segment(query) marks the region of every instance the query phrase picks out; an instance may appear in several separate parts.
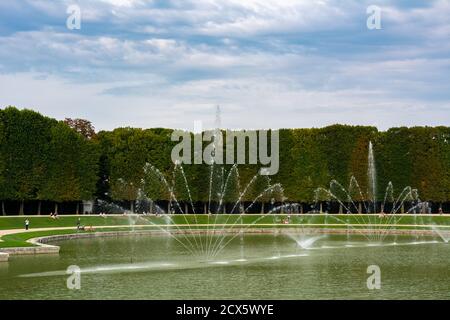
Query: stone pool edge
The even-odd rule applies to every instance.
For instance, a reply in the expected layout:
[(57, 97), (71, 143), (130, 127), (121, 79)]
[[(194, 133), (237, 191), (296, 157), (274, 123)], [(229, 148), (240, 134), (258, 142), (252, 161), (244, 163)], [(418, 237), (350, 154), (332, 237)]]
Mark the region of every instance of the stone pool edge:
[[(10, 255), (26, 255), (49, 254), (59, 254), (60, 248), (59, 246), (49, 244), (49, 242), (100, 237), (117, 237), (131, 235), (141, 236), (146, 235), (158, 236), (159, 235), (167, 235), (168, 232), (156, 230), (147, 230), (131, 231), (115, 231), (84, 233), (78, 233), (59, 235), (53, 235), (34, 238), (27, 240), (34, 247), (22, 247), (0, 248), (0, 262), (8, 262)], [(282, 234), (301, 231), (302, 233), (309, 234), (362, 234), (374, 231), (369, 229), (353, 229), (321, 228), (283, 228), (279, 229), (269, 228), (264, 228), (256, 229), (257, 228), (244, 231), (247, 234)], [(412, 229), (408, 230), (397, 229), (395, 230), (385, 230), (389, 235), (407, 235), (430, 236), (435, 235), (434, 230), (416, 230)], [(200, 234), (208, 232), (210, 233), (223, 234), (225, 230), (213, 230), (196, 229), (192, 230), (180, 230), (172, 231), (171, 234)], [(226, 230), (225, 234), (235, 234), (242, 231), (238, 229), (234, 230)]]

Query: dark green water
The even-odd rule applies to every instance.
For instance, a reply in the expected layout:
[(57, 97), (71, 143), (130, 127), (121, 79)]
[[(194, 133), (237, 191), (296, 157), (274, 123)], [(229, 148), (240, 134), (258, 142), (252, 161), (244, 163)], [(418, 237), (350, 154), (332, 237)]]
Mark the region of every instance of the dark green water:
[[(402, 237), (387, 239), (379, 246), (366, 246), (370, 243), (363, 238), (352, 236), (349, 240), (344, 236), (327, 236), (312, 243), (309, 249), (303, 249), (291, 238), (285, 235), (247, 235), (242, 238), (236, 237), (213, 262), (193, 257), (176, 241), (169, 237), (129, 236), (130, 237), (86, 239), (60, 242), (61, 251), (59, 256), (32, 256), (12, 257), (8, 263), (0, 263), (0, 299), (7, 299), (317, 299), (450, 299), (450, 245), (433, 238), (414, 238)], [(66, 268), (71, 265), (77, 265), (82, 269), (81, 280), (81, 290), (69, 290), (66, 285)], [(381, 290), (368, 290), (366, 283), (368, 277), (367, 270), (369, 265), (379, 265), (381, 272)], [(435, 242), (413, 244), (419, 241)], [(398, 245), (391, 245), (395, 240)]]

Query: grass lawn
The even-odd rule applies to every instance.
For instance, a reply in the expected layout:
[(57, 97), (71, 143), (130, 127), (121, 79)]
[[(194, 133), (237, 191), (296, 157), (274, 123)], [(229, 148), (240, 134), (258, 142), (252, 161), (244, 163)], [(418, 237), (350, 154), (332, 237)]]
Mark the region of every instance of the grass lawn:
[[(32, 244), (27, 242), (30, 239), (40, 237), (48, 236), (69, 234), (82, 233), (89, 233), (92, 231), (79, 231), (72, 229), (65, 229), (61, 230), (50, 230), (44, 231), (26, 232), (14, 234), (6, 235), (2, 237), (3, 242), (0, 242), (0, 248), (23, 247), (28, 247), (33, 246)], [(99, 230), (95, 230), (95, 232), (120, 231), (129, 231), (131, 228), (106, 228)], [(155, 229), (154, 228), (136, 228), (136, 230)]]
[[(113, 215), (102, 217), (97, 215), (61, 216), (57, 219), (53, 219), (48, 216), (18, 216), (4, 217), (0, 216), (0, 230), (17, 229), (24, 229), (24, 222), (27, 218), (30, 222), (30, 229), (41, 228), (76, 227), (79, 217), (82, 225), (89, 226), (127, 226), (134, 223), (140, 225), (165, 224), (221, 224), (223, 223), (232, 224), (236, 222), (250, 224), (256, 221), (259, 224), (265, 224), (282, 223), (282, 220), (286, 218), (286, 214), (261, 215), (259, 214), (234, 215), (222, 214), (209, 216), (204, 214), (192, 215), (180, 215), (162, 216), (133, 216)], [(416, 224), (423, 224), (450, 225), (450, 215), (394, 215), (381, 218), (376, 215), (354, 214), (343, 214), (339, 215), (325, 214), (303, 214), (301, 215), (291, 215), (290, 222), (294, 224), (300, 223), (329, 224), (360, 224), (365, 222), (385, 224), (387, 223)]]
[[(288, 215), (284, 214), (267, 215), (249, 214), (243, 216), (222, 214), (209, 216), (201, 214), (196, 215), (146, 216), (132, 216), (112, 215), (105, 217), (91, 215), (69, 216), (61, 216), (57, 219), (53, 219), (47, 216), (28, 216), (0, 217), (0, 230), (19, 229), (24, 229), (24, 220), (29, 218), (31, 231), (5, 235), (1, 238), (0, 247), (15, 247), (32, 246), (26, 241), (32, 238), (44, 236), (77, 233), (75, 229), (79, 217), (83, 226), (103, 227), (94, 231), (98, 232), (130, 230), (129, 226), (133, 224), (137, 225), (136, 229), (144, 229), (159, 230), (158, 224), (166, 226), (173, 224), (177, 224), (171, 229), (188, 228), (195, 224), (195, 228), (211, 228), (216, 224), (220, 228), (225, 227), (232, 228), (244, 224), (248, 227), (266, 228), (299, 227), (311, 227), (346, 228), (346, 224), (351, 224), (353, 228), (366, 228), (365, 224), (377, 225), (377, 229), (389, 224), (397, 224), (399, 229), (429, 229), (431, 225), (441, 226), (450, 231), (450, 215), (441, 216), (435, 215), (395, 215), (382, 218), (376, 215), (367, 215), (347, 214), (337, 215), (313, 214), (291, 215), (289, 224), (282, 224)], [(41, 231), (32, 231), (37, 228), (73, 228), (71, 229), (60, 229)]]

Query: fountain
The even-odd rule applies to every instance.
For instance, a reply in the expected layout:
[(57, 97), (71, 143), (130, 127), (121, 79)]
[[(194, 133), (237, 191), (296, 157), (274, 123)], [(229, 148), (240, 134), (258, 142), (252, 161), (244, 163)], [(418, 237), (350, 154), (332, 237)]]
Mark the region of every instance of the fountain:
[[(368, 144), (367, 173), (367, 190), (362, 190), (356, 178), (352, 175), (347, 189), (335, 179), (331, 181), (328, 189), (320, 187), (315, 190), (315, 204), (311, 213), (302, 216), (303, 208), (300, 203), (287, 203), (281, 183), (273, 184), (268, 176), (258, 172), (245, 184), (242, 183), (238, 166), (235, 164), (228, 168), (224, 165), (215, 163), (213, 156), (207, 168), (207, 200), (202, 211), (196, 207), (192, 197), (191, 183), (182, 164), (176, 161), (170, 173), (164, 173), (150, 163), (145, 164), (136, 202), (136, 210), (144, 215), (128, 214), (131, 226), (135, 226), (139, 219), (155, 227), (175, 240), (185, 248), (187, 252), (203, 260), (209, 261), (214, 259), (238, 236), (241, 246), (241, 258), (243, 258), (243, 233), (262, 220), (275, 226), (285, 223), (286, 218), (278, 219), (275, 214), (297, 215), (295, 227), (303, 232), (300, 235), (289, 230), (285, 232), (301, 249), (309, 249), (317, 241), (325, 237), (321, 235), (310, 235), (311, 231), (303, 226), (314, 225), (313, 221), (318, 217), (324, 216), (319, 224), (327, 226), (337, 222), (345, 226), (346, 231), (347, 247), (353, 247), (349, 242), (351, 233), (360, 233), (372, 244), (381, 243), (404, 217), (397, 212), (404, 213), (406, 203), (413, 204), (406, 212), (415, 212), (417, 208), (423, 207), (416, 190), (407, 186), (395, 197), (393, 184), (389, 181), (380, 204), (377, 195), (377, 175), (375, 162), (374, 147), (371, 140)], [(271, 208), (265, 213), (264, 206), (260, 216), (246, 223), (246, 214), (260, 201), (270, 199)], [(220, 111), (217, 107), (216, 116), (216, 125), (212, 135), (212, 155), (217, 148), (222, 148)], [(339, 203), (339, 214), (315, 215), (323, 212), (323, 199)], [(158, 205), (156, 199), (162, 198), (168, 198), (166, 210)], [(258, 194), (249, 201), (249, 193), (258, 187)], [(161, 217), (161, 224), (146, 214), (151, 213)], [(353, 222), (342, 218), (342, 214), (352, 214)], [(445, 237), (436, 231), (445, 242)]]
[(375, 161), (372, 142), (370, 140), (369, 144), (368, 163), (368, 184), (369, 188), (368, 192), (368, 196), (372, 201), (372, 213), (376, 213), (376, 205), (377, 201), (376, 196), (376, 170)]
[[(367, 188), (362, 188), (355, 177), (351, 177), (347, 188), (334, 179), (327, 188), (316, 189), (316, 204), (305, 215), (300, 203), (287, 203), (282, 184), (271, 182), (269, 177), (256, 173), (244, 183), (237, 164), (228, 168), (213, 162), (207, 167), (205, 207), (197, 208), (191, 188), (193, 184), (181, 163), (175, 163), (171, 171), (163, 172), (150, 163), (145, 164), (134, 207), (137, 213), (99, 199), (98, 207), (102, 212), (125, 213), (132, 231), (145, 224), (158, 230), (162, 237), (140, 237), (132, 232), (132, 239), (108, 238), (101, 245), (102, 250), (114, 250), (106, 261), (96, 250), (99, 239), (82, 239), (76, 243), (68, 241), (62, 244), (61, 255), (65, 256), (46, 267), (36, 264), (7, 280), (4, 285), (25, 288), (30, 282), (34, 286), (28, 291), (33, 294), (43, 288), (44, 294), (61, 286), (58, 277), (67, 277), (66, 264), (68, 258), (75, 259), (82, 267), (80, 271), (89, 282), (90, 274), (101, 274), (103, 279), (114, 281), (117, 277), (114, 273), (133, 273), (146, 272), (145, 276), (121, 276), (121, 291), (111, 290), (104, 292), (100, 286), (84, 286), (81, 294), (87, 294), (86, 298), (94, 297), (101, 292), (101, 297), (171, 298), (175, 296), (188, 299), (193, 297), (224, 298), (224, 293), (230, 293), (230, 299), (252, 290), (251, 297), (262, 298), (265, 289), (277, 284), (283, 287), (270, 298), (280, 299), (280, 293), (287, 292), (286, 299), (298, 298), (298, 293), (307, 292), (303, 298), (310, 299), (312, 294), (321, 299), (326, 293), (331, 298), (368, 294), (358, 278), (353, 285), (349, 280), (349, 270), (364, 270), (375, 261), (389, 266), (401, 260), (401, 268), (392, 268), (396, 279), (406, 279), (392, 297), (402, 299), (414, 280), (423, 275), (423, 264), (425, 260), (435, 271), (430, 291), (440, 286), (441, 298), (449, 296), (446, 284), (440, 276), (448, 270), (448, 248), (439, 241), (426, 241), (397, 236), (389, 243), (386, 238), (406, 215), (400, 214), (407, 203), (412, 203), (405, 213), (423, 212), (428, 205), (420, 201), (417, 190), (407, 186), (396, 196), (393, 184), (389, 182), (381, 198), (377, 192), (377, 178), (373, 146), (370, 142), (368, 149)], [(434, 225), (430, 229), (446, 243), (450, 240), (449, 225)], [(339, 202), (340, 214), (323, 213), (322, 199)], [(245, 233), (259, 222), (269, 226), (271, 233), (255, 235)], [(247, 214), (261, 199), (270, 205), (254, 218)], [(413, 224), (426, 226), (426, 216), (411, 214)], [(7, 287), (4, 295), (21, 297), (22, 290)], [(214, 289), (197, 285), (206, 279), (213, 279)], [(345, 285), (334, 286), (323, 291), (322, 283), (336, 283)], [(252, 281), (250, 269), (259, 273), (258, 281)], [(404, 273), (404, 265), (412, 260), (410, 272)], [(438, 243), (433, 251), (419, 247)], [(92, 241), (93, 245), (78, 245), (84, 241)], [(182, 285), (193, 289), (180, 292)], [(161, 276), (164, 271), (170, 272), (170, 277)], [(169, 199), (162, 204), (154, 199)], [(219, 281), (217, 276), (234, 281)], [(429, 292), (423, 292), (423, 298), (429, 298)], [(35, 278), (48, 277), (47, 282)], [(58, 296), (67, 297), (66, 290)], [(336, 254), (335, 250), (342, 250), (344, 254)], [(282, 228), (286, 220), (289, 228)], [(21, 258), (12, 263), (21, 263)], [(339, 222), (338, 228), (332, 229)]]
[[(272, 199), (272, 204), (285, 201), (283, 186), (278, 183), (272, 184), (270, 178), (259, 171), (242, 187), (238, 165), (234, 164), (228, 170), (224, 165), (215, 163), (213, 156), (211, 161), (208, 165), (208, 196), (203, 212), (198, 212), (193, 200), (191, 186), (183, 165), (179, 162), (174, 163), (171, 173), (165, 174), (148, 162), (143, 168), (143, 175), (138, 190), (138, 197), (136, 203), (137, 212), (144, 213), (155, 213), (163, 219), (165, 225), (160, 225), (153, 222), (151, 217), (144, 214), (139, 216), (149, 224), (168, 234), (182, 245), (189, 253), (207, 260), (213, 259), (234, 239), (266, 217), (266, 213), (248, 223), (244, 223), (246, 214), (253, 208), (258, 201), (267, 198)], [(220, 109), (217, 107), (215, 128), (213, 132), (212, 145), (214, 155), (216, 149), (222, 148), (221, 130)], [(160, 199), (161, 194), (168, 198), (167, 209), (160, 208), (154, 199)], [(136, 224), (135, 215), (128, 212), (131, 226)], [(259, 193), (250, 200), (250, 191), (254, 192), (256, 187)], [(176, 222), (183, 222), (183, 228)], [(227, 213), (227, 207), (232, 209)], [(273, 213), (273, 209), (268, 212)]]
[[(280, 200), (285, 199), (282, 186), (278, 184), (271, 184), (270, 179), (266, 176), (256, 173), (245, 186), (242, 190), (240, 189), (239, 168), (234, 164), (228, 172), (223, 168), (215, 168), (214, 164), (210, 165), (211, 176), (209, 186), (207, 212), (202, 213), (202, 221), (206, 219), (206, 223), (199, 223), (200, 216), (196, 211), (192, 198), (190, 186), (182, 165), (177, 163), (174, 167), (172, 174), (173, 178), (171, 184), (157, 168), (147, 163), (144, 169), (145, 174), (139, 192), (137, 208), (148, 207), (152, 204), (165, 221), (165, 225), (173, 224), (179, 233), (173, 236), (178, 238), (182, 237), (188, 245), (191, 252), (209, 259), (214, 257), (237, 236), (269, 215), (267, 214), (262, 215), (248, 224), (244, 224), (244, 217), (261, 197), (270, 197)], [(164, 189), (170, 197), (169, 201), (176, 210), (167, 212), (156, 205), (154, 200), (149, 197), (146, 186), (156, 186)], [(243, 199), (254, 185), (263, 181), (266, 186), (249, 204), (245, 205)], [(192, 239), (182, 232), (174, 219), (181, 219), (193, 235)], [(224, 213), (225, 203), (225, 198), (229, 199), (232, 194), (236, 194), (236, 198), (231, 203), (231, 214)], [(186, 193), (188, 200), (183, 208), (178, 199), (176, 190)], [(205, 228), (203, 237), (196, 231), (201, 227)], [(226, 237), (231, 233), (233, 235), (228, 239)], [(220, 175), (213, 174), (220, 170)], [(215, 181), (214, 177), (219, 178), (219, 182)], [(210, 191), (217, 188), (218, 192)], [(176, 177), (181, 174), (181, 179)], [(193, 212), (192, 217), (188, 212)], [(143, 219), (147, 218), (144, 214)], [(152, 224), (151, 220), (147, 219)]]
[[(329, 215), (330, 218), (346, 224), (350, 227), (366, 237), (370, 242), (382, 242), (385, 237), (389, 234), (389, 231), (395, 228), (395, 224), (399, 223), (405, 217), (398, 212), (404, 213), (406, 202), (417, 203), (408, 208), (407, 213), (411, 213), (417, 208), (423, 206), (418, 195), (418, 191), (408, 186), (403, 189), (396, 198), (394, 195), (394, 188), (392, 182), (389, 182), (386, 188), (384, 197), (380, 207), (381, 211), (377, 212), (377, 183), (375, 159), (372, 142), (369, 142), (368, 151), (368, 164), (367, 177), (368, 187), (366, 193), (362, 190), (355, 176), (351, 176), (348, 188), (345, 188), (342, 184), (335, 180), (331, 180), (330, 185), (328, 189), (321, 187), (317, 188), (315, 192), (315, 199), (314, 212), (322, 213), (322, 199), (327, 199), (338, 202), (341, 209), (344, 208), (347, 214), (355, 214), (356, 225), (350, 225), (336, 215)], [(390, 211), (386, 212), (389, 203), (391, 206)], [(316, 208), (320, 206), (319, 210)]]

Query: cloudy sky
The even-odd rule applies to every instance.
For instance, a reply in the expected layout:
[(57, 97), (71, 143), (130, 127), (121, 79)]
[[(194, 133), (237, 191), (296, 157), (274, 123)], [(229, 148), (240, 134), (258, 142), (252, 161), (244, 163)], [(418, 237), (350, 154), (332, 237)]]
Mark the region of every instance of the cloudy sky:
[[(206, 128), (213, 123), (215, 105), (221, 105), (223, 127), (241, 128), (318, 127), (336, 123), (374, 125), (382, 129), (394, 126), (433, 125), (450, 125), (450, 0), (126, 0), (17, 0), (0, 2), (0, 106), (14, 105), (20, 108), (31, 108), (58, 119), (66, 117), (79, 117), (91, 120), (98, 130), (122, 126), (192, 128), (195, 120), (202, 120)], [(366, 9), (370, 4), (381, 7), (381, 30), (369, 30), (366, 25), (367, 16)], [(71, 30), (66, 27), (67, 8), (74, 4), (81, 8), (81, 30)]]

